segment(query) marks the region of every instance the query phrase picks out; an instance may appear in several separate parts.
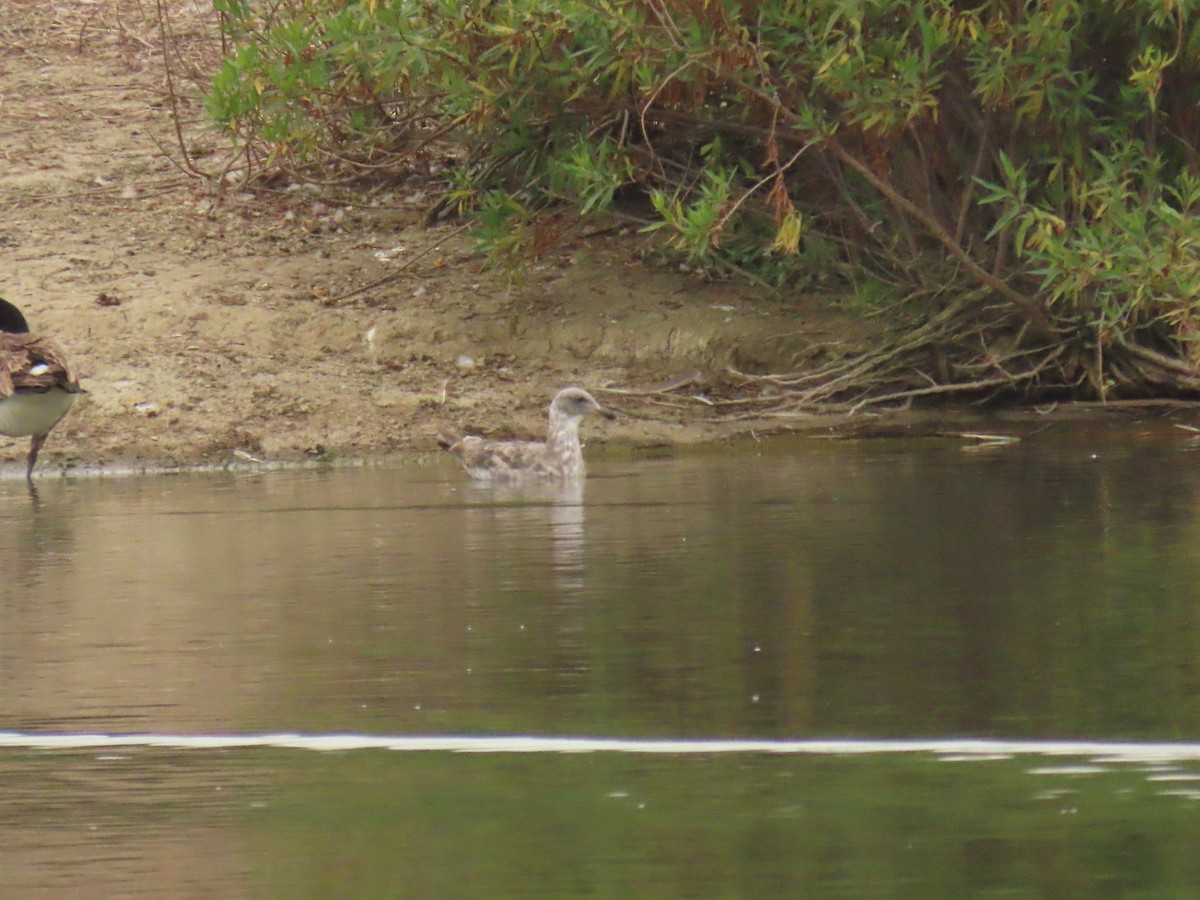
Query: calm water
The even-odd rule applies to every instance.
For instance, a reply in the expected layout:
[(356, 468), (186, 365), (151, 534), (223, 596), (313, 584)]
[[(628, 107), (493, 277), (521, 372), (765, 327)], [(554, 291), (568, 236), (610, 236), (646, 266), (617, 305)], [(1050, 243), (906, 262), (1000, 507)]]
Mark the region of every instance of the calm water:
[[(475, 489), (450, 462), (399, 468), (44, 481), (36, 503), (18, 480), (0, 483), (0, 732), (14, 733), (0, 749), (0, 866), (9, 896), (429, 897), (466, 896), (1194, 897), (1200, 878), (1200, 751), (1171, 759), (1093, 751), (1047, 756), (1040, 741), (1200, 742), (1200, 456), (1184, 432), (1051, 429), (1012, 446), (972, 451), (966, 442), (753, 444), (678, 458), (598, 459), (582, 497)], [(1023, 742), (998, 754), (930, 745), (907, 752), (739, 752), (638, 752), (640, 739), (772, 740), (984, 738)], [(305, 738), (328, 735), (628, 738), (630, 752), (558, 753), (534, 742), (518, 752), (377, 749), (302, 750)], [(188, 749), (143, 740), (107, 747), (71, 735), (196, 736)], [(248, 748), (210, 736), (300, 734)], [(39, 734), (63, 739), (53, 748), (35, 746)]]

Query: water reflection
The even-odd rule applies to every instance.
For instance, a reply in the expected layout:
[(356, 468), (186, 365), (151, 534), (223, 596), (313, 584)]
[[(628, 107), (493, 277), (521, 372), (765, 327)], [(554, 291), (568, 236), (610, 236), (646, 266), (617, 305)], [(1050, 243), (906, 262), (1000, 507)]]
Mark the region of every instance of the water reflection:
[(69, 753), (6, 755), (0, 762), (0, 807), (6, 892), (16, 896), (515, 896), (846, 896), (918, 898), (988, 895), (1090, 897), (1130, 894), (1189, 897), (1200, 871), (1193, 845), (1200, 805), (1189, 795), (1129, 766), (1031, 766), (1026, 758), (950, 764), (921, 753), (814, 757), (557, 755), (270, 751), (230, 754), (133, 749), (101, 756)]
[(0, 728), (184, 731), (581, 733), (622, 736), (822, 736), (1188, 737), (1200, 734), (1200, 612), (1196, 458), (1179, 442), (1143, 443), (1074, 436), (967, 454), (957, 444), (761, 445), (748, 452), (594, 465), (584, 494), (545, 487), (477, 487), (451, 466), (48, 482), (32, 504), (20, 483), (2, 484), (0, 621), (10, 700), (0, 707)]
[[(664, 460), (593, 461), (585, 493), (476, 487), (455, 466), (44, 482), (36, 499), (20, 483), (0, 483), (0, 730), (28, 734), (102, 733), (198, 736), (190, 751), (152, 743), (69, 751), (31, 743), (0, 748), (0, 864), (13, 888), (69, 893), (244, 896), (671, 894), (964, 896), (979, 892), (1103, 896), (1114, 886), (1184, 896), (1197, 881), (1195, 764), (1192, 757), (1133, 761), (1096, 744), (1076, 758), (1031, 762), (1004, 747), (883, 754), (879, 738), (979, 736), (1196, 742), (1200, 736), (1200, 468), (1190, 444), (1150, 435), (1075, 432), (967, 454), (956, 442), (848, 445), (777, 443)], [(449, 737), (491, 736), (796, 739), (866, 737), (862, 755), (674, 754), (453, 754), (438, 750), (314, 754), (267, 745), (206, 744), (211, 735), (279, 732)]]
[(240, 896), (249, 886), (253, 861), (246, 856), (236, 823), (267, 800), (267, 782), (262, 768), (246, 760), (231, 760), (214, 754), (200, 760), (134, 750), (101, 754), (62, 753), (51, 756), (9, 752), (0, 759), (0, 809), (4, 838), (0, 856), (5, 874), (5, 893), (10, 896), (104, 897), (153, 896)]
[(579, 479), (565, 482), (470, 482), (467, 486), (467, 509), (465, 513), (465, 547), (467, 554), (476, 556), (502, 552), (497, 546), (497, 538), (504, 539), (530, 531), (545, 534), (550, 542), (557, 587), (562, 599), (584, 589), (584, 534), (585, 514), (584, 497), (585, 483)]
[[(73, 534), (69, 509), (58, 502), (62, 495), (61, 490), (49, 489), (50, 503), (44, 504), (37, 488), (32, 485), (14, 486), (6, 493), (11, 495), (0, 518), (0, 579), (21, 590), (12, 592), (14, 598), (22, 594), (28, 599), (45, 578), (47, 570), (68, 558), (72, 552)], [(25, 501), (20, 495), (27, 492), (29, 497)]]

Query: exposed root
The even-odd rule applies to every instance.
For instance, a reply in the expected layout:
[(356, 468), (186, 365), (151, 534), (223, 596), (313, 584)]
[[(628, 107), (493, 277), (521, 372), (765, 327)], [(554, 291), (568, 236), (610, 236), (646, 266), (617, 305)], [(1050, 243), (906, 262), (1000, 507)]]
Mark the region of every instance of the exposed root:
[(985, 291), (964, 294), (920, 326), (903, 329), (891, 343), (803, 371), (754, 374), (728, 368), (729, 389), (720, 396), (682, 396), (676, 391), (693, 380), (658, 391), (621, 391), (662, 406), (705, 404), (716, 417), (729, 420), (795, 419), (825, 416), (853, 417), (950, 399), (976, 404), (1076, 400), (1114, 406), (1154, 402), (1186, 404), (1200, 396), (1200, 371), (1188, 361), (1142, 344), (1115, 343), (1105, 346), (1083, 342), (1075, 331), (1062, 330), (1065, 336), (1051, 341), (1033, 337), (1008, 308), (989, 305)]

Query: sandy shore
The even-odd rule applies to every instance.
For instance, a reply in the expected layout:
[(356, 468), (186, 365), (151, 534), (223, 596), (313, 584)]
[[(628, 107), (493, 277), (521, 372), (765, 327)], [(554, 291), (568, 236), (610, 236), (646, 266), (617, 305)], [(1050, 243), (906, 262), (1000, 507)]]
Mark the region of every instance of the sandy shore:
[[(718, 421), (705, 401), (722, 396), (730, 365), (749, 371), (795, 366), (853, 339), (856, 324), (816, 303), (775, 298), (741, 284), (708, 282), (688, 272), (640, 265), (636, 235), (614, 235), (600, 244), (559, 246), (515, 284), (483, 266), (458, 223), (430, 230), (421, 224), (432, 194), (417, 180), (354, 199), (315, 184), (293, 183), (251, 193), (226, 184), (219, 190), (180, 169), (183, 155), (169, 110), (179, 108), (188, 157), (199, 171), (219, 171), (229, 148), (223, 136), (208, 131), (197, 94), (167, 89), (154, 26), (136, 3), (99, 2), (7, 6), (0, 55), (0, 294), (23, 308), (35, 330), (54, 335), (73, 355), (89, 393), (49, 438), (40, 466), (48, 474), (65, 467), (221, 465), (242, 460), (359, 459), (410, 451), (431, 452), (438, 423), (499, 436), (539, 434), (551, 395), (567, 383), (585, 386), (623, 415), (615, 425), (590, 430), (591, 441), (675, 445), (780, 426), (743, 419)], [(195, 59), (213, 59), (213, 24), (190, 6), (173, 27)], [(17, 463), (28, 441), (0, 440), (0, 458)]]

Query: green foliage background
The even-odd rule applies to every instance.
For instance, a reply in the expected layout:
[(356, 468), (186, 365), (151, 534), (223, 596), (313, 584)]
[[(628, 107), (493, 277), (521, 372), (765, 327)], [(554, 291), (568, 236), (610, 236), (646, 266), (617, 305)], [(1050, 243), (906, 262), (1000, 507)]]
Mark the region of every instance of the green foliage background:
[(217, 0), (230, 49), (209, 96), (209, 114), (239, 142), (262, 147), (270, 165), (339, 164), (385, 174), (452, 152), (445, 201), (476, 216), (483, 246), (498, 255), (534, 255), (559, 236), (566, 209), (587, 216), (620, 209), (699, 264), (793, 287), (839, 279), (863, 297), (900, 301), (950, 347), (936, 380), (992, 384), (980, 361), (990, 354), (1021, 391), (1137, 394), (1200, 390), (1193, 341), (1200, 328), (1196, 208), (1200, 198), (1200, 42), (1192, 0), (1058, 0), (1044, 3), (869, 0), (609, 0), (602, 2), (507, 0), (469, 4), (439, 0), (298, 0), (284, 4)]

